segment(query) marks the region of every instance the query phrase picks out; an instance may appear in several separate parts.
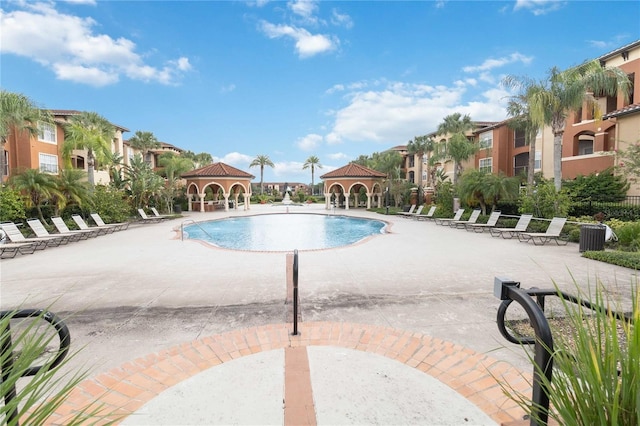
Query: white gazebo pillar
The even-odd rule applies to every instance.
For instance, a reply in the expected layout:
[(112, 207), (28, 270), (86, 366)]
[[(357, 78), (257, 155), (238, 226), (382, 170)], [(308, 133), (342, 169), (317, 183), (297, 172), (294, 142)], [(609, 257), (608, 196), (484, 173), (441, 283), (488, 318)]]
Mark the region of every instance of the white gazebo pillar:
[(367, 209), (371, 209), (371, 205), (373, 194), (368, 192), (366, 193), (367, 197)]
[(244, 210), (246, 211), (250, 209), (250, 204), (251, 194), (246, 194), (245, 192), (244, 197)]
[(224, 208), (225, 212), (228, 212), (229, 210), (229, 201), (230, 193), (225, 193), (227, 192), (223, 193), (224, 201)]
[(205, 202), (204, 202), (206, 195), (206, 193), (201, 193), (200, 195), (199, 193), (200, 201), (200, 212), (205, 212)]
[(330, 205), (331, 201), (330, 199), (331, 197), (331, 193), (324, 192), (325, 204), (325, 210), (330, 210)]

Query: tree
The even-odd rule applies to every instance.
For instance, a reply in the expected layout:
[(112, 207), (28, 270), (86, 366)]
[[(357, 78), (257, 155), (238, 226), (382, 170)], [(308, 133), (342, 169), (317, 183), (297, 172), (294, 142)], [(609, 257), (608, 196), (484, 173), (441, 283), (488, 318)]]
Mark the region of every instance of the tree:
[(64, 207), (71, 204), (75, 204), (81, 207), (86, 204), (91, 202), (91, 193), (88, 187), (86, 179), (86, 174), (83, 170), (73, 169), (63, 169), (58, 176), (54, 178), (54, 182), (60, 195), (59, 199), (54, 196), (54, 202), (60, 209), (64, 209)]
[[(435, 142), (429, 137), (425, 135), (421, 136), (415, 136), (413, 140), (408, 142), (407, 149), (409, 154), (414, 155), (418, 157), (419, 165), (418, 174), (420, 177), (420, 182), (422, 182), (422, 172), (423, 156), (427, 153), (433, 152), (435, 147)], [(431, 173), (429, 169), (427, 172), (427, 186), (430, 186), (430, 179)], [(422, 190), (423, 185), (420, 185), (420, 190)], [(430, 167), (429, 162), (427, 167)]]
[(53, 119), (48, 111), (39, 109), (35, 103), (31, 99), (24, 95), (3, 90), (0, 90), (0, 191), (2, 188), (2, 177), (6, 168), (4, 152), (4, 146), (12, 130), (23, 131), (27, 131), (30, 135), (34, 136), (38, 135), (38, 121), (52, 123)]
[(461, 163), (477, 152), (478, 147), (467, 139), (465, 132), (473, 129), (474, 125), (468, 114), (463, 116), (459, 113), (455, 113), (445, 117), (442, 123), (438, 125), (437, 135), (451, 135), (445, 146), (443, 157), (454, 161), (454, 169), (453, 184), (455, 185), (463, 170)]
[(311, 179), (312, 194), (313, 196), (314, 182), (314, 175), (315, 167), (319, 168), (323, 168), (318, 157), (316, 156), (310, 156), (305, 162), (303, 166), (303, 170), (306, 169), (310, 168), (311, 169), (312, 181)]
[(161, 146), (160, 142), (157, 139), (152, 132), (144, 131), (136, 131), (134, 135), (129, 139), (129, 143), (131, 147), (140, 151), (145, 162), (151, 162), (148, 154), (150, 150), (160, 148)]
[(173, 202), (178, 180), (181, 174), (193, 169), (194, 165), (191, 159), (176, 155), (171, 152), (166, 152), (160, 155), (159, 160), (160, 166), (163, 167), (162, 174), (163, 172), (166, 178), (165, 196), (169, 212), (173, 211)]
[(275, 166), (274, 164), (267, 155), (257, 155), (255, 159), (250, 163), (249, 168), (259, 166), (260, 168), (260, 183), (261, 195), (264, 194), (263, 177), (264, 171), (264, 167), (267, 166), (274, 168)]
[[(387, 185), (386, 206), (389, 206), (392, 193), (392, 188), (395, 188), (394, 181), (400, 177), (399, 172), (402, 161), (402, 157), (400, 153), (396, 151), (386, 151), (382, 153), (373, 153), (371, 161), (371, 168), (372, 168), (387, 175)], [(398, 199), (394, 197), (397, 205)]]
[[(547, 78), (535, 92), (528, 97), (529, 112), (533, 123), (541, 127), (550, 124), (554, 137), (554, 184), (556, 191), (560, 191), (562, 184), (562, 141), (567, 117), (572, 112), (578, 111), (584, 105), (594, 109), (596, 118), (600, 118), (601, 112), (596, 101), (598, 96), (615, 96), (619, 93), (628, 98), (631, 83), (626, 73), (617, 67), (603, 68), (598, 60), (593, 60), (564, 71), (560, 71), (555, 67), (550, 70)], [(517, 81), (517, 77), (506, 77), (507, 81)]]
[(111, 154), (111, 143), (115, 135), (115, 127), (104, 118), (95, 112), (82, 112), (80, 115), (72, 116), (69, 122), (65, 127), (65, 140), (62, 147), (62, 151), (63, 157), (66, 163), (66, 168), (71, 168), (71, 156), (74, 150), (87, 150), (88, 181), (92, 190), (95, 186), (94, 169), (100, 164), (105, 162)]
[(39, 169), (26, 169), (21, 173), (12, 177), (10, 183), (13, 188), (26, 196), (27, 207), (36, 207), (40, 220), (45, 222), (41, 207), (45, 202), (56, 197), (60, 199), (65, 196), (58, 189), (55, 181), (52, 175), (41, 172)]
[(149, 201), (155, 196), (160, 194), (164, 186), (164, 180), (152, 170), (150, 164), (144, 161), (141, 155), (135, 155), (131, 161), (130, 166), (127, 171), (130, 184), (130, 188), (134, 206), (136, 208), (142, 208), (149, 205)]
[(506, 87), (517, 87), (521, 89), (521, 93), (510, 98), (507, 107), (507, 112), (510, 117), (514, 117), (509, 122), (509, 126), (514, 129), (523, 131), (525, 138), (525, 144), (529, 146), (529, 152), (527, 176), (527, 193), (531, 193), (534, 184), (535, 166), (536, 140), (540, 125), (534, 121), (530, 113), (529, 100), (536, 96), (540, 90), (544, 90), (543, 86), (533, 80), (524, 78), (519, 80), (515, 80), (507, 77), (503, 81)]

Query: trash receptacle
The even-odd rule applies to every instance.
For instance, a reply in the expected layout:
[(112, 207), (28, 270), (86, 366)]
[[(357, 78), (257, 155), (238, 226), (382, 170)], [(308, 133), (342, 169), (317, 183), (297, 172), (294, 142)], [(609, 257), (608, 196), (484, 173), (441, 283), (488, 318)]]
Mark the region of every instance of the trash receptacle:
[(606, 231), (606, 227), (599, 225), (582, 225), (580, 229), (579, 252), (590, 251), (600, 251), (604, 250), (605, 235)]
[(174, 213), (178, 214), (182, 213), (182, 208), (180, 204), (174, 204), (173, 209)]

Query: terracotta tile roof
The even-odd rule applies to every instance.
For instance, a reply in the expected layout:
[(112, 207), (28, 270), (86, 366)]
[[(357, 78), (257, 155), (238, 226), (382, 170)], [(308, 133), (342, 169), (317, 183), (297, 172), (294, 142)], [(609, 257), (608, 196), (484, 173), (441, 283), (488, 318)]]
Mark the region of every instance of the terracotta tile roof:
[[(73, 110), (49, 109), (51, 110), (48, 110), (52, 115), (60, 117), (66, 117), (64, 118), (71, 116), (80, 115), (83, 111)], [(115, 127), (123, 132), (129, 132), (130, 130), (122, 126), (118, 125), (114, 123), (110, 123)]]
[(356, 163), (349, 163), (347, 165), (325, 174), (319, 177), (322, 179), (332, 178), (351, 177), (360, 177), (379, 178), (383, 178), (387, 176), (385, 174), (369, 168), (360, 165)]
[(210, 164), (201, 168), (190, 171), (181, 175), (183, 178), (190, 177), (236, 177), (253, 179), (255, 176), (231, 166), (221, 162)]
[(604, 115), (602, 118), (605, 119), (613, 118), (626, 115), (640, 112), (640, 105), (639, 103), (635, 103), (627, 106), (623, 108)]

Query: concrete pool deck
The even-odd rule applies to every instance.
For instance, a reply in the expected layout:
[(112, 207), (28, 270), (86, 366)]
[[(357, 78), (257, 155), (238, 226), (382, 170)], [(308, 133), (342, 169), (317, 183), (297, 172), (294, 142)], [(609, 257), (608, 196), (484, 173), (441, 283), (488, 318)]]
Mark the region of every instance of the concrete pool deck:
[[(286, 307), (286, 254), (241, 252), (219, 249), (194, 241), (181, 241), (175, 230), (188, 218), (198, 221), (238, 215), (284, 212), (284, 207), (251, 205), (251, 211), (188, 213), (182, 218), (155, 224), (132, 225), (128, 230), (0, 262), (1, 308), (47, 307), (65, 318), (72, 334), (72, 348), (81, 349), (68, 367), (91, 366), (90, 378), (79, 387), (59, 415), (99, 396), (102, 402), (129, 415), (122, 424), (295, 424), (293, 416), (315, 414), (305, 423), (330, 424), (395, 423), (418, 424), (459, 424), (461, 412), (467, 424), (494, 424), (518, 419), (522, 412), (504, 397), (494, 377), (502, 377), (519, 389), (524, 389), (519, 373), (531, 374), (531, 366), (524, 352), (501, 337), (494, 322), (499, 301), (492, 296), (494, 276), (510, 277), (528, 287), (575, 289), (574, 280), (584, 288), (598, 280), (620, 295), (629, 295), (636, 271), (581, 258), (577, 244), (536, 246), (399, 217), (387, 217), (357, 209), (337, 213), (388, 220), (390, 232), (349, 247), (299, 252), (301, 336), (292, 336)], [(289, 212), (327, 213), (321, 205), (289, 207)], [(286, 396), (291, 387), (304, 382), (308, 376), (311, 388)], [(311, 391), (313, 407), (303, 397)], [(287, 373), (288, 365), (299, 365)]]

